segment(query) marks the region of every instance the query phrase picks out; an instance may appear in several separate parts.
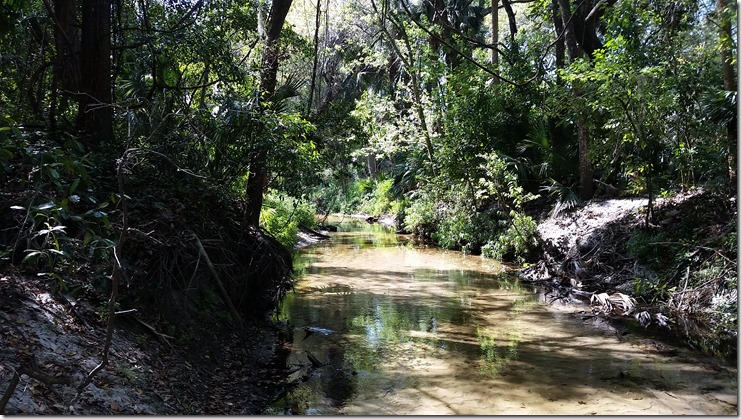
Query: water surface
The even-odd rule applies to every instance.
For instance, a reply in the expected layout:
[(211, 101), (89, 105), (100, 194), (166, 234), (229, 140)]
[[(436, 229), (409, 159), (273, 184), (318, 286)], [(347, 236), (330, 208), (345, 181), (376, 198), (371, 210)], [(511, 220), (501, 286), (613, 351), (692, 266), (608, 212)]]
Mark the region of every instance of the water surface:
[(573, 318), (548, 311), (538, 304), (534, 293), (524, 287), (497, 262), (474, 256), (412, 246), (407, 237), (395, 235), (379, 226), (360, 223), (341, 223), (341, 232), (332, 233), (332, 240), (303, 250), (295, 265), (301, 275), (294, 294), (290, 292), (283, 303), (280, 318), (288, 324), (288, 365), (295, 370), (289, 381), (300, 383), (266, 413), (396, 415), (450, 414), (471, 415), (535, 414), (585, 414), (636, 415), (659, 414), (737, 414), (737, 385), (736, 370), (684, 350), (663, 351), (655, 341), (607, 334), (588, 327)]

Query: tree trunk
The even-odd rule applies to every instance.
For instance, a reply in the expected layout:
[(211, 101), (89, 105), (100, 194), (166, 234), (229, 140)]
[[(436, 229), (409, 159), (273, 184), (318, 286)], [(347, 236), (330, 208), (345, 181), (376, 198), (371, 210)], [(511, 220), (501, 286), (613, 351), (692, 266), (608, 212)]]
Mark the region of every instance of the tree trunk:
[(82, 0), (82, 18), (80, 64), (81, 74), (78, 119), (78, 128), (86, 134), (88, 145), (95, 146), (104, 143), (109, 143), (113, 138), (113, 110), (111, 104), (112, 99), (111, 26), (111, 0)]
[[(265, 33), (265, 48), (263, 53), (260, 77), (260, 85), (261, 101), (263, 105), (268, 104), (272, 101), (275, 92), (279, 62), (278, 40), (293, 0), (273, 0)], [(250, 170), (246, 188), (247, 205), (245, 217), (249, 226), (259, 227), (259, 218), (263, 200), (263, 194), (268, 182), (267, 163), (268, 150), (256, 150), (250, 161)]]
[[(721, 66), (724, 90), (729, 91), (737, 91), (733, 66), (732, 65), (732, 52), (731, 47), (733, 36), (732, 31), (731, 20), (728, 11), (728, 4), (727, 0), (716, 0), (716, 11), (718, 19), (720, 23), (720, 50)], [(736, 184), (736, 163), (737, 141), (737, 134), (735, 121), (729, 121), (726, 127), (728, 173), (731, 186)]]
[(310, 114), (312, 105), (313, 99), (316, 83), (316, 79), (318, 60), (319, 36), (320, 21), (321, 11), (321, 0), (317, 0), (315, 23), (314, 42), (314, 53), (312, 74), (309, 95), (307, 103), (307, 115)]
[[(492, 21), (491, 25), (492, 39), (491, 61), (493, 70), (499, 75), (499, 57), (498, 50), (499, 28), (499, 21), (498, 6), (499, 0), (492, 0), (491, 3), (492, 7), (492, 11), (491, 16)], [(492, 82), (496, 84), (499, 83), (499, 79), (494, 77)]]
[[(563, 22), (559, 8), (558, 0), (552, 0), (553, 14), (553, 22), (557, 40), (555, 46), (555, 62), (557, 70), (564, 68), (565, 51), (566, 47), (562, 34), (564, 30)], [(557, 73), (557, 83), (560, 83), (560, 77)]]
[(564, 35), (564, 40), (567, 50), (569, 58), (569, 62), (572, 63), (580, 56), (573, 23), (571, 17), (572, 13), (570, 7), (569, 0), (557, 0), (559, 5), (562, 22), (562, 26), (565, 30)]
[[(580, 182), (581, 188), (580, 194), (583, 199), (587, 200), (592, 198), (594, 194), (593, 169), (591, 162), (588, 155), (590, 144), (590, 138), (586, 117), (582, 112), (577, 118), (579, 167)], [(581, 94), (575, 90), (575, 95)]]
[(515, 36), (517, 32), (517, 28), (516, 23), (515, 14), (512, 8), (509, 0), (502, 0), (503, 6), (508, 17), (509, 26), (510, 30), (510, 36), (513, 46), (515, 41)]
[[(586, 117), (583, 113), (577, 110), (578, 115), (576, 119), (577, 129), (579, 156), (579, 175), (581, 188), (580, 193), (581, 197), (586, 200), (591, 199), (594, 195), (593, 172), (592, 166), (588, 156), (590, 143), (589, 134)], [(572, 63), (581, 55), (577, 42), (573, 22), (571, 22), (571, 13), (569, 0), (558, 0), (560, 8), (563, 25), (565, 29), (564, 38), (569, 57), (569, 62)], [(572, 95), (576, 103), (581, 101), (582, 93), (578, 86), (572, 86)]]
[[(56, 114), (66, 111), (69, 96), (79, 89), (80, 71), (78, 62), (79, 44), (79, 31), (77, 27), (77, 17), (75, 0), (54, 0), (54, 36), (56, 52), (54, 63), (54, 86), (52, 90), (53, 101), (50, 105), (50, 123), (53, 129), (56, 125)], [(61, 96), (57, 93), (61, 89)]]

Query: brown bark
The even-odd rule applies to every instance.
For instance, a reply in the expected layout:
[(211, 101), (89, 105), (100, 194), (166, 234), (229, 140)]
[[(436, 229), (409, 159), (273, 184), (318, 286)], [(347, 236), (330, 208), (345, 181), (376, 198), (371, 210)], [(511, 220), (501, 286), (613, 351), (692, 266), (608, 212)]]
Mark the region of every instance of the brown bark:
[[(278, 40), (293, 0), (274, 0), (270, 11), (268, 23), (265, 33), (265, 47), (262, 60), (262, 66), (260, 76), (260, 84), (261, 100), (264, 105), (271, 102), (275, 92), (279, 62)], [(247, 224), (254, 227), (259, 227), (259, 218), (263, 200), (263, 194), (268, 182), (267, 161), (267, 151), (258, 149), (253, 155), (250, 161), (250, 171), (246, 187), (247, 206), (245, 215)]]
[(81, 71), (78, 122), (78, 128), (86, 134), (88, 144), (93, 146), (113, 140), (112, 78), (111, 45), (111, 0), (82, 0), (82, 17), (80, 67)]
[[(579, 175), (581, 188), (580, 193), (581, 197), (586, 200), (592, 198), (594, 194), (593, 169), (588, 154), (589, 154), (590, 140), (586, 117), (583, 113), (577, 110), (578, 114), (576, 119), (579, 156)], [(578, 47), (574, 26), (572, 21), (569, 0), (558, 0), (563, 24), (565, 29), (564, 38), (568, 53), (570, 63), (572, 63), (581, 56), (581, 52)], [(582, 94), (578, 86), (572, 86), (572, 95), (576, 101), (580, 101)]]
[[(559, 7), (558, 0), (552, 0), (553, 14), (553, 22), (555, 31), (558, 38), (555, 45), (555, 57), (556, 69), (562, 69), (564, 66), (565, 53), (566, 48), (564, 38), (558, 36), (563, 33), (564, 27)], [(557, 81), (560, 82), (560, 76), (557, 76)]]
[(316, 84), (316, 80), (318, 61), (319, 34), (321, 11), (321, 0), (317, 0), (315, 23), (314, 42), (314, 50), (313, 65), (311, 81), (308, 100), (307, 103), (307, 115), (311, 112), (312, 103)]
[(510, 38), (512, 43), (514, 43), (517, 30), (515, 15), (510, 3), (510, 0), (502, 0), (503, 6), (508, 17), (509, 26), (510, 30)]
[(577, 118), (577, 127), (579, 167), (580, 183), (581, 187), (580, 194), (583, 199), (587, 200), (592, 198), (594, 194), (593, 167), (588, 155), (590, 146), (590, 136), (585, 115), (581, 113)]
[(579, 51), (572, 19), (572, 15), (570, 7), (569, 0), (557, 0), (559, 5), (562, 22), (562, 26), (565, 30), (564, 35), (564, 40), (568, 54), (570, 63), (572, 63), (581, 55)]
[[(53, 5), (54, 37), (56, 52), (54, 63), (53, 76), (52, 98), (50, 106), (49, 121), (52, 127), (56, 127), (56, 119), (57, 111), (64, 112), (67, 104), (67, 98), (74, 92), (78, 90), (80, 75), (78, 56), (80, 45), (77, 23), (76, 5), (74, 0), (55, 0)], [(61, 89), (61, 95), (58, 94)]]
[(573, 20), (575, 37), (580, 49), (591, 58), (594, 58), (594, 52), (604, 47), (597, 34), (597, 24), (603, 13), (602, 11), (606, 5), (614, 3), (614, 1), (603, 2), (595, 4), (591, 0), (587, 0), (579, 4), (578, 8), (574, 12), (575, 15)]

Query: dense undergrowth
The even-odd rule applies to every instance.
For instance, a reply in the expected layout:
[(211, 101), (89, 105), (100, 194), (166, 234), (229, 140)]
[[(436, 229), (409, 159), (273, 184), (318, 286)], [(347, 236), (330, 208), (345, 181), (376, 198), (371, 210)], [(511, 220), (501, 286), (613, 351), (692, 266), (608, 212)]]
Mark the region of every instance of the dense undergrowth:
[[(117, 303), (159, 318), (165, 323), (160, 327), (183, 334), (197, 323), (219, 312), (228, 313), (230, 303), (244, 319), (256, 318), (275, 307), (280, 299), (292, 286), (292, 248), (299, 223), (312, 226), (314, 213), (311, 206), (288, 197), (273, 194), (267, 197), (260, 230), (249, 227), (245, 220), (244, 200), (230, 190), (201, 175), (180, 167), (170, 158), (154, 150), (139, 149), (130, 160), (121, 164), (123, 171), (117, 176), (118, 157), (87, 152), (76, 138), (24, 134), (12, 137), (2, 144), (2, 175), (7, 183), (0, 198), (0, 265), (22, 274), (46, 278), (51, 292), (101, 302), (101, 317), (108, 318), (103, 304), (111, 290), (115, 248), (126, 218), (129, 229), (125, 249), (119, 249), (127, 281)], [(223, 284), (226, 295), (216, 287), (217, 280)], [(124, 198), (128, 206), (124, 214), (122, 203)]]
[(664, 306), (682, 326), (690, 342), (708, 351), (728, 356), (737, 353), (727, 343), (737, 341), (738, 321), (738, 264), (737, 209), (735, 197), (730, 197), (723, 190), (701, 192), (677, 203), (670, 199), (659, 205), (660, 222), (656, 225), (634, 229), (625, 244), (627, 255), (637, 261), (645, 269), (634, 277), (633, 293), (640, 301), (657, 306)]

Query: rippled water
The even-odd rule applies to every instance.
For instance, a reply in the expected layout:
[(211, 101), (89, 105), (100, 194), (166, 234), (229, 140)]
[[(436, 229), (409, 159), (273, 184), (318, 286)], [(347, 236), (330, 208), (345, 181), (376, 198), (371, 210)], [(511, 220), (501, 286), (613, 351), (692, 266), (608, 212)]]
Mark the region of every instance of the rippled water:
[(302, 274), (294, 292), (287, 295), (279, 317), (289, 325), (287, 365), (295, 371), (288, 380), (297, 385), (265, 414), (333, 414), (394, 415), (447, 414), (486, 415), (515, 414), (638, 414), (737, 414), (737, 385), (736, 370), (682, 350), (665, 351), (656, 341), (605, 334), (564, 315), (549, 312), (536, 302), (536, 297), (494, 261), (433, 249), (416, 248), (404, 237), (361, 222), (340, 224), (341, 232), (332, 233), (332, 240), (303, 250), (295, 265)]

